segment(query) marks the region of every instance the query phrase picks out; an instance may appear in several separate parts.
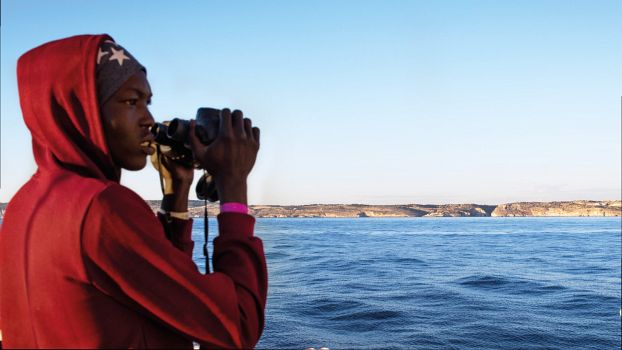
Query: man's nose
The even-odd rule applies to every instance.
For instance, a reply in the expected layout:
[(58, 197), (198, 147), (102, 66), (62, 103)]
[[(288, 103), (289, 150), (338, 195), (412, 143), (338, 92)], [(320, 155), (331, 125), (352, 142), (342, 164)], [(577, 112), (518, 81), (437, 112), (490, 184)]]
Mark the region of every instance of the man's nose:
[(155, 120), (149, 109), (146, 109), (145, 116), (144, 124), (149, 124), (147, 125), (152, 126), (154, 123), (155, 125)]

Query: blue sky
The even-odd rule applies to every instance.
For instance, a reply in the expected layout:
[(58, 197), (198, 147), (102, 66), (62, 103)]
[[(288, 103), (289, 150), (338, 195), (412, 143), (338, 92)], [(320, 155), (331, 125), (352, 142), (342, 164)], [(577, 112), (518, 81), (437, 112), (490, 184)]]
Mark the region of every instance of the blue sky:
[[(250, 204), (359, 203), (382, 204), (413, 203), (473, 203), (492, 204), (515, 201), (536, 201), (621, 198), (622, 1), (114, 1), (1, 1), (1, 202), (6, 202), (35, 170), (28, 132), (21, 119), (14, 72), (17, 57), (29, 49), (50, 40), (82, 33), (109, 33), (146, 66), (154, 94), (152, 112), (159, 122), (174, 117), (191, 118), (199, 106), (240, 108), (262, 129), (262, 145), (256, 166), (249, 181)], [(139, 172), (124, 172), (122, 182), (148, 200), (161, 197), (156, 172), (150, 166)]]

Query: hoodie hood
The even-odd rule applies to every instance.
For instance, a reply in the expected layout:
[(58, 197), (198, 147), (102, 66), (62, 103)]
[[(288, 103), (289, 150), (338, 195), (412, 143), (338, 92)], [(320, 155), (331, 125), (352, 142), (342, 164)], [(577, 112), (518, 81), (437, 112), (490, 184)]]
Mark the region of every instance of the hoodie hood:
[(111, 36), (105, 35), (81, 35), (49, 42), (31, 50), (20, 57), (17, 66), (17, 72), (20, 103), (25, 123), (31, 132), (34, 156), (39, 172), (44, 172), (64, 169), (85, 176), (119, 182), (119, 177), (109, 152), (100, 115), (96, 87), (96, 70), (98, 49), (105, 40), (112, 40)]

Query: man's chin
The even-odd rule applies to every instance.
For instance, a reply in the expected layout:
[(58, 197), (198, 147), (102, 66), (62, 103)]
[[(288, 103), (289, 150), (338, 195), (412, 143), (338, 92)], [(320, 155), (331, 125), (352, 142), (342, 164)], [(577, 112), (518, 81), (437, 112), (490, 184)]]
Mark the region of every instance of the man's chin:
[(131, 164), (127, 164), (125, 167), (122, 167), (126, 170), (133, 171), (138, 171), (144, 169), (147, 163), (146, 157), (145, 157), (140, 160), (142, 161), (136, 161), (136, 162)]

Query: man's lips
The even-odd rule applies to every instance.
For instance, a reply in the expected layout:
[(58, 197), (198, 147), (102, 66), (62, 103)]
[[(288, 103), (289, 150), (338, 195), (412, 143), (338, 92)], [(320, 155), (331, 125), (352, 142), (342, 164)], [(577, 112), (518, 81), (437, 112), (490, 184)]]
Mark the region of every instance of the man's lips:
[(140, 144), (142, 151), (146, 154), (150, 156), (151, 155), (155, 152), (155, 145), (152, 141), (148, 140), (146, 141), (145, 141)]

